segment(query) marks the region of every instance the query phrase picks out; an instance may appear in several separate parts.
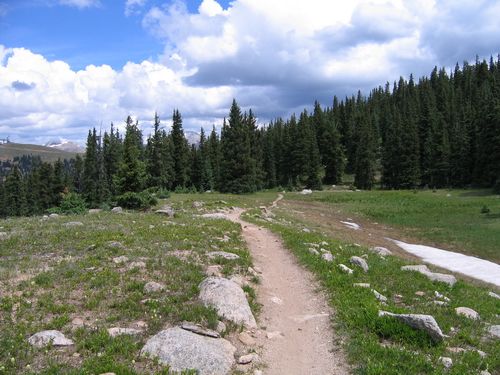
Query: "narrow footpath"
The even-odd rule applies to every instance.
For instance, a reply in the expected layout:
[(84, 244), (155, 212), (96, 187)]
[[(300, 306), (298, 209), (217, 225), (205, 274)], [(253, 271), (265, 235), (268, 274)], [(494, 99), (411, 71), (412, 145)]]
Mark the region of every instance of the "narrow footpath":
[[(349, 374), (349, 368), (342, 350), (335, 342), (336, 338), (331, 326), (332, 311), (322, 293), (318, 291), (318, 285), (310, 272), (298, 264), (295, 258), (283, 245), (280, 239), (267, 229), (242, 221), (240, 217), (243, 210), (238, 210), (227, 216), (234, 222), (242, 224), (242, 232), (252, 256), (254, 265), (260, 272), (261, 284), (256, 287), (258, 302), (262, 304), (262, 310), (259, 318), (260, 334), (257, 339), (257, 346), (263, 349), (260, 354), (267, 367), (262, 370), (265, 375), (314, 375)], [(280, 197), (273, 204), (275, 206)]]

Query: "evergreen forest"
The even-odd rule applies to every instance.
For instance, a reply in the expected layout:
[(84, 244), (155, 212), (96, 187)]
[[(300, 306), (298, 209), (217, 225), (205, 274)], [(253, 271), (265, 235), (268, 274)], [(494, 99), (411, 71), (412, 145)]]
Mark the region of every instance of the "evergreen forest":
[(153, 128), (146, 138), (138, 122), (134, 122), (130, 116), (125, 120), (125, 135), (120, 134), (111, 123), (110, 130), (98, 134), (95, 128), (88, 133), (85, 156), (48, 164), (33, 156), (3, 162), (0, 169), (0, 217), (35, 215), (50, 212), (76, 212), (91, 208), (102, 208), (117, 204), (131, 208), (146, 208), (154, 205), (157, 197), (167, 197), (170, 192), (214, 192), (244, 194), (277, 187), (289, 190), (305, 188), (319, 190), (326, 186), (342, 184), (348, 174), (353, 188), (369, 190), (376, 186), (385, 189), (450, 188), (476, 187), (493, 189), (494, 193), (500, 193), (500, 59), (488, 61), (476, 60), (475, 64), (463, 63), (450, 70), (434, 68), (429, 77), (423, 77), (416, 81), (413, 76), (375, 88), (366, 96), (361, 93), (340, 99), (334, 95), (332, 106), (323, 109), (317, 101), (311, 114), (305, 111), (288, 119), (276, 118), (265, 126), (257, 127), (257, 118), (251, 109), (243, 112), (234, 99), (219, 135), (215, 128), (208, 134), (201, 128), (199, 144), (190, 146), (184, 134), (181, 114), (178, 109), (173, 111), (171, 129), (167, 132), (155, 113)]

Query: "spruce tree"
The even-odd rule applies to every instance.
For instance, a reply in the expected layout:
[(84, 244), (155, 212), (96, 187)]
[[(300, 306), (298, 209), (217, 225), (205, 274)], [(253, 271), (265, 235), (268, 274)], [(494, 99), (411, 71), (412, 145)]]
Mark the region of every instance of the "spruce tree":
[(172, 164), (173, 162), (168, 138), (165, 130), (160, 128), (160, 121), (159, 116), (155, 112), (154, 127), (153, 134), (148, 139), (145, 151), (146, 159), (146, 163), (147, 187), (158, 187), (162, 189), (170, 189), (173, 172)]
[(358, 143), (356, 151), (354, 170), (355, 174), (354, 185), (359, 189), (370, 190), (373, 188), (375, 180), (376, 164), (376, 151), (377, 145), (371, 122), (366, 114), (360, 113), (357, 118), (356, 131), (356, 139)]
[(185, 188), (188, 181), (188, 172), (187, 174), (189, 151), (189, 146), (182, 127), (182, 120), (181, 115), (178, 109), (173, 111), (172, 124), (172, 128), (169, 134), (173, 149), (172, 159), (173, 157), (173, 188)]
[(111, 123), (110, 131), (109, 135), (105, 130), (102, 143), (102, 154), (104, 170), (104, 178), (106, 186), (106, 191), (109, 192), (109, 199), (113, 199), (116, 195), (116, 189), (114, 180), (114, 176), (117, 172), (120, 165), (122, 154), (123, 143), (118, 131), (114, 129), (113, 123)]
[(26, 197), (25, 184), (20, 171), (16, 163), (14, 165), (11, 172), (7, 176), (5, 183), (5, 196), (4, 200), (5, 210), (5, 216), (25, 216), (28, 212), (27, 202)]
[(135, 127), (128, 127), (124, 138), (122, 159), (118, 170), (114, 177), (115, 180), (116, 192), (118, 196), (122, 195), (128, 192), (137, 193), (141, 192), (143, 190), (145, 182), (145, 168), (144, 164), (140, 159), (140, 153), (137, 147)]

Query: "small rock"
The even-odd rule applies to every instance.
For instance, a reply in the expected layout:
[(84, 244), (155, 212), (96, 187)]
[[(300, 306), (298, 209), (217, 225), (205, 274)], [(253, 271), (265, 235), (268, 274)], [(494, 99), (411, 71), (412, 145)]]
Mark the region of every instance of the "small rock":
[(452, 287), (457, 281), (456, 277), (452, 275), (431, 272), (426, 265), (417, 265), (413, 266), (404, 266), (400, 269), (404, 270), (408, 270), (417, 271), (425, 275), (430, 279), (433, 281), (438, 281), (443, 282), (448, 284)]
[(163, 291), (165, 288), (164, 286), (156, 282), (149, 282), (145, 284), (144, 289), (146, 293), (150, 293)]
[(447, 297), (441, 294), (437, 291), (435, 291), (435, 294), (437, 298), (444, 299), (446, 301), (450, 302), (451, 300)]
[(310, 233), (311, 233), (311, 230), (306, 228), (305, 228), (301, 230), (303, 231), (301, 232)]
[(303, 189), (305, 190), (302, 190), (300, 194), (304, 195), (311, 194), (312, 194), (312, 190), (308, 189)]
[(489, 296), (499, 299), (500, 299), (500, 295), (497, 294), (492, 292), (487, 293), (489, 294)]
[(374, 247), (370, 249), (372, 251), (379, 254), (380, 256), (393, 255), (393, 253), (389, 250), (387, 248), (381, 247)]
[(243, 356), (242, 356), (238, 358), (238, 364), (248, 364), (252, 362), (253, 360), (253, 356), (252, 354), (248, 354)]
[(110, 248), (121, 248), (121, 249), (125, 248), (124, 245), (119, 242), (114, 241), (112, 242), (107, 246)]
[(54, 330), (48, 330), (37, 333), (29, 338), (28, 341), (32, 346), (40, 347), (44, 347), (50, 343), (54, 346), (67, 346), (75, 344), (71, 340), (67, 339), (61, 332)]
[(499, 338), (500, 338), (500, 325), (497, 325), (489, 327), (489, 332), (493, 335)]
[(145, 268), (146, 266), (146, 264), (144, 262), (140, 261), (136, 262), (134, 262), (130, 263), (128, 267), (129, 269), (140, 268)]
[(134, 335), (142, 333), (142, 331), (130, 328), (126, 328), (112, 327), (114, 328), (109, 328), (108, 331), (109, 336), (114, 338), (115, 337), (122, 335)]
[(214, 251), (216, 252), (211, 252), (207, 254), (208, 257), (212, 259), (220, 257), (229, 260), (233, 260), (241, 258), (236, 254), (228, 252), (222, 251)]
[(329, 252), (323, 252), (322, 257), (321, 255), (322, 259), (323, 259), (329, 262), (333, 262), (334, 260), (334, 259), (333, 255)]
[(62, 225), (66, 226), (81, 226), (85, 225), (81, 222), (69, 222)]
[(125, 256), (119, 256), (121, 257), (113, 258), (113, 262), (117, 264), (122, 263), (128, 262), (129, 260), (129, 258)]
[(285, 337), (283, 333), (278, 331), (273, 331), (275, 332), (266, 332), (266, 337), (271, 340), (272, 339)]
[(350, 258), (350, 263), (354, 265), (358, 266), (363, 269), (364, 272), (367, 272), (369, 269), (368, 265), (365, 259), (364, 259), (360, 257), (354, 256)]
[(84, 320), (81, 318), (74, 318), (72, 321), (72, 325), (76, 327), (80, 327), (84, 325)]
[(439, 306), (449, 306), (449, 303), (444, 301), (433, 301), (433, 304)]
[(121, 207), (115, 207), (111, 209), (111, 212), (116, 213), (122, 213), (123, 211)]
[(205, 204), (202, 202), (195, 201), (195, 203), (194, 201), (191, 207), (194, 208), (199, 208), (203, 206)]
[(167, 209), (169, 210), (157, 210), (154, 212), (161, 215), (165, 215), (169, 217), (169, 218), (173, 218), (175, 213), (175, 211), (171, 209)]
[(315, 255), (319, 255), (319, 253), (316, 249), (312, 248), (308, 248), (308, 251), (313, 254)]
[(181, 326), (181, 328), (192, 332), (197, 334), (214, 338), (219, 338), (221, 337), (219, 333), (215, 331), (206, 328), (199, 324), (197, 324), (189, 322), (183, 322)]
[(100, 209), (91, 209), (87, 212), (90, 214), (97, 214), (102, 212), (102, 210)]
[(370, 287), (370, 284), (368, 283), (354, 283), (353, 286), (363, 287), (368, 288)]
[(375, 290), (373, 288), (372, 291), (375, 295), (377, 299), (383, 302), (386, 302), (388, 300), (387, 297), (384, 296)]
[(206, 214), (200, 215), (201, 218), (216, 219), (224, 219), (229, 220), (229, 219), (225, 214), (221, 213), (208, 213), (210, 214)]
[(256, 340), (252, 337), (246, 332), (243, 332), (238, 335), (238, 339), (245, 345), (249, 346), (253, 346), (256, 344)]
[(51, 214), (48, 216), (54, 218), (59, 217), (59, 215), (54, 213), (52, 214)]
[(453, 360), (451, 358), (447, 357), (440, 357), (439, 360), (439, 362), (443, 364), (446, 368), (450, 368), (453, 364)]
[(459, 315), (463, 315), (470, 319), (475, 320), (479, 320), (480, 318), (479, 314), (475, 311), (469, 308), (465, 307), (459, 307), (455, 309), (457, 314)]
[(419, 291), (415, 292), (415, 295), (420, 296), (425, 296), (426, 294), (426, 293), (422, 291)]
[(390, 316), (394, 317), (404, 323), (416, 329), (423, 330), (429, 333), (429, 335), (434, 341), (439, 342), (443, 340), (445, 336), (443, 334), (439, 326), (433, 317), (429, 315), (413, 314), (394, 314), (387, 312), (383, 311), (379, 311), (379, 316)]
[(339, 267), (343, 270), (349, 273), (349, 274), (353, 274), (354, 271), (348, 267), (343, 264), (339, 264)]

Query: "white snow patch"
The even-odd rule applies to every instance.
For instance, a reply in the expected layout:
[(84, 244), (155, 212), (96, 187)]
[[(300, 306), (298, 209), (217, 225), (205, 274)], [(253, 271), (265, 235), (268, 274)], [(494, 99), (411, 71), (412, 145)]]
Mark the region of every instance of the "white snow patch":
[(360, 226), (358, 224), (350, 222), (341, 221), (341, 223), (342, 223), (354, 229), (359, 230), (360, 230)]
[(474, 278), (480, 280), (500, 286), (500, 265), (489, 261), (466, 255), (427, 246), (406, 243), (388, 238), (400, 247), (409, 252), (420, 257), (424, 261), (448, 270), (461, 273)]

